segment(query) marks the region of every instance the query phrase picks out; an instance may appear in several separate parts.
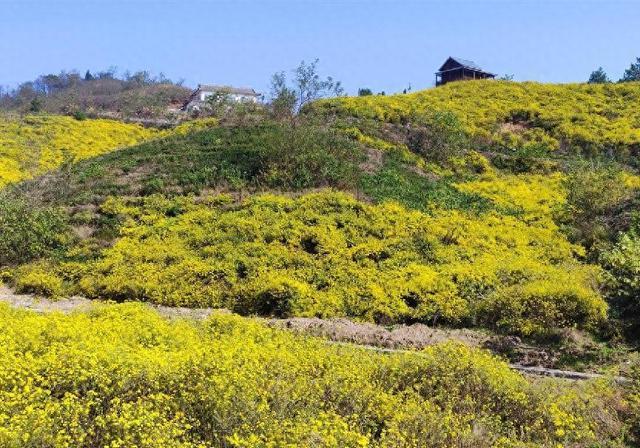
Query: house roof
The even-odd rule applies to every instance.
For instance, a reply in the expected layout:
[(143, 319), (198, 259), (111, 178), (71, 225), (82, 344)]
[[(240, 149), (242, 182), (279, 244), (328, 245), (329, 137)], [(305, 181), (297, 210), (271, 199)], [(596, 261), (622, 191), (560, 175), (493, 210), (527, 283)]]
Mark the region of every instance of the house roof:
[(250, 96), (260, 96), (254, 89), (250, 88), (238, 88), (230, 86), (216, 85), (200, 84), (196, 90), (196, 91), (213, 92), (225, 92), (230, 94), (234, 94)]
[(450, 56), (443, 64), (439, 69), (439, 72), (446, 71), (448, 70), (443, 70), (447, 63), (451, 60), (453, 61), (462, 67), (472, 70), (481, 72), (490, 73), (485, 71), (473, 61), (455, 57)]

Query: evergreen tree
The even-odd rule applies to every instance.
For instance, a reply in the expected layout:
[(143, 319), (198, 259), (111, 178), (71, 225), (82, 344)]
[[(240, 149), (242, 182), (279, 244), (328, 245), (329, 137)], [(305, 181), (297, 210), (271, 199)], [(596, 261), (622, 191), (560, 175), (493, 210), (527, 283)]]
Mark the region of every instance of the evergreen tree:
[(37, 96), (31, 100), (29, 108), (29, 111), (33, 113), (37, 113), (42, 111), (43, 103), (39, 96), (38, 98)]
[(607, 83), (611, 82), (606, 73), (602, 67), (599, 67), (598, 69), (592, 72), (589, 78), (588, 83)]
[(84, 79), (86, 81), (90, 81), (94, 79), (94, 76), (91, 74), (90, 70), (87, 70), (85, 74)]
[(621, 78), (619, 82), (623, 82), (640, 81), (640, 57), (636, 58), (636, 62), (631, 64), (629, 68), (625, 70), (623, 77)]

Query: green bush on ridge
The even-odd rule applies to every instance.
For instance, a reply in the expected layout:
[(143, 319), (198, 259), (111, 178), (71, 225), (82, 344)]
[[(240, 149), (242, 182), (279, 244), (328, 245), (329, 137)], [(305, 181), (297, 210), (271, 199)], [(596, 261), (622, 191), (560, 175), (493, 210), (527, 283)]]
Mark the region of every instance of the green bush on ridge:
[(50, 254), (54, 251), (63, 249), (70, 241), (68, 231), (67, 218), (61, 210), (49, 207), (37, 207), (20, 198), (13, 198), (0, 193), (0, 266), (24, 263)]

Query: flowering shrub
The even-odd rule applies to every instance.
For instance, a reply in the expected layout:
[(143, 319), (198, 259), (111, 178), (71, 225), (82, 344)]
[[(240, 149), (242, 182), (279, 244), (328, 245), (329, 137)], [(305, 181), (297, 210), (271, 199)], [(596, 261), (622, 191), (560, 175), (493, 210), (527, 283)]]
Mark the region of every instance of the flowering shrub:
[(451, 343), (430, 347), (416, 355), (372, 353), (366, 350), (328, 345), (322, 341), (271, 330), (253, 321), (231, 315), (215, 314), (202, 323), (165, 319), (141, 304), (104, 305), (84, 313), (46, 315), (0, 307), (0, 445), (18, 447), (295, 447), (394, 447), (591, 446), (620, 447), (626, 426), (611, 404), (616, 389), (606, 383), (581, 385), (545, 380), (539, 384), (531, 383), (486, 352)]
[(636, 106), (640, 100), (640, 83), (610, 84), (542, 84), (530, 82), (519, 83), (500, 81), (469, 81), (449, 84), (444, 86), (410, 94), (385, 96), (346, 97), (318, 101), (308, 107), (307, 114), (335, 114), (345, 117), (355, 117), (394, 123), (410, 122), (434, 112), (452, 112), (458, 117), (467, 133), (481, 146), (495, 146), (507, 149), (530, 148), (542, 148), (549, 150), (568, 149), (587, 155), (601, 154), (607, 149), (624, 158), (634, 153), (640, 145), (640, 130), (637, 125), (640, 118), (640, 112)]
[[(557, 197), (550, 192), (536, 201), (521, 198), (517, 192), (524, 191), (516, 179), (501, 181), (503, 206), (524, 209), (523, 217), (488, 212), (480, 216), (472, 212), (434, 209), (429, 215), (390, 203), (369, 206), (346, 194), (326, 191), (293, 198), (260, 194), (235, 205), (229, 196), (215, 196), (205, 200), (153, 196), (136, 200), (110, 199), (102, 205), (102, 212), (125, 223), (113, 245), (94, 257), (70, 263), (60, 263), (54, 270), (73, 287), (71, 291), (92, 297), (148, 301), (167, 305), (228, 307), (244, 314), (320, 316), (347, 316), (376, 322), (420, 321), (494, 325), (514, 333), (537, 334), (555, 326), (593, 326), (605, 317), (606, 305), (595, 288), (598, 271), (592, 266), (582, 265), (573, 258), (581, 249), (569, 243), (545, 214)], [(482, 182), (464, 187), (492, 197), (499, 194)], [(76, 258), (70, 250), (68, 259)]]
[(10, 115), (1, 115), (0, 120), (0, 187), (10, 183), (29, 178), (55, 168), (64, 163), (88, 158), (123, 147), (135, 144), (158, 135), (160, 131), (144, 128), (140, 125), (128, 124), (116, 121), (99, 119), (79, 121), (71, 117), (63, 116), (28, 116), (20, 118)]
[(16, 292), (21, 293), (30, 293), (39, 296), (44, 296), (56, 298), (62, 295), (63, 291), (63, 283), (61, 278), (56, 275), (54, 270), (47, 264), (42, 263), (38, 264), (25, 265), (18, 270), (19, 274), (16, 284)]

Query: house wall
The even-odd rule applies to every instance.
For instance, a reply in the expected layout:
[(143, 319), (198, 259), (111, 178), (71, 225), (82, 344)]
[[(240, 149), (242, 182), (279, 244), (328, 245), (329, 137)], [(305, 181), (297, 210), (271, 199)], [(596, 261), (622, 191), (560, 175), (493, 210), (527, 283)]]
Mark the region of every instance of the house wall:
[(465, 69), (461, 68), (458, 70), (454, 70), (447, 72), (442, 73), (438, 85), (442, 85), (450, 82), (463, 80), (484, 79), (491, 77), (486, 74)]
[[(183, 110), (190, 111), (198, 110), (202, 108), (206, 103), (207, 98), (213, 95), (216, 92), (206, 91), (201, 91), (196, 93), (198, 94), (188, 103), (187, 103)], [(256, 96), (251, 95), (233, 94), (229, 94), (228, 97), (231, 101), (238, 103), (244, 102), (253, 103), (258, 103), (260, 99)]]
[[(229, 94), (228, 97), (231, 101), (238, 102), (246, 102), (257, 103), (258, 99), (256, 96), (251, 95), (233, 94)], [(205, 102), (207, 98), (215, 94), (217, 92), (200, 92), (199, 99), (200, 102)]]

